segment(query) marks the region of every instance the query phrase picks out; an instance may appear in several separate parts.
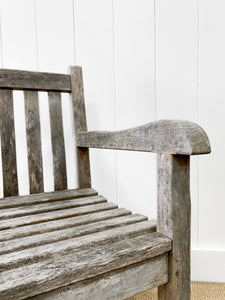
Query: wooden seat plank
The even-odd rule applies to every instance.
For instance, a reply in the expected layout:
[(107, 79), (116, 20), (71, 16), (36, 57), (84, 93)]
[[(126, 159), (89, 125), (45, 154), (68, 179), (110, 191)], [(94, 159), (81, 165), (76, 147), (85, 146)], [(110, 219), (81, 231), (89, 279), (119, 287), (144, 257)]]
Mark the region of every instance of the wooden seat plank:
[(123, 300), (147, 290), (151, 289), (168, 282), (168, 256), (166, 253), (159, 256), (115, 270), (93, 277), (89, 279), (62, 287), (46, 293), (32, 297), (32, 300), (60, 300), (64, 299), (71, 300), (90, 300), (90, 294), (92, 300)]
[[(9, 241), (0, 242), (0, 255), (17, 251), (39, 246), (64, 240), (98, 232), (124, 226), (127, 225), (140, 222), (148, 220), (147, 218), (141, 215), (129, 215), (127, 216), (121, 217), (87, 224), (75, 227), (71, 227), (66, 229), (63, 229), (26, 237), (23, 238), (19, 238)], [(152, 232), (156, 230), (155, 223), (152, 227)]]
[(91, 197), (76, 199), (72, 199), (61, 201), (55, 201), (51, 203), (38, 204), (30, 206), (25, 206), (7, 209), (1, 209), (0, 212), (0, 220), (12, 218), (16, 218), (22, 216), (26, 216), (30, 215), (43, 213), (53, 211), (64, 209), (71, 208), (79, 207), (92, 204), (102, 203), (107, 201), (105, 197), (99, 196), (91, 196)]
[(113, 243), (108, 243), (101, 246), (84, 248), (79, 252), (74, 252), (74, 248), (67, 254), (60, 252), (51, 257), (47, 257), (43, 260), (29, 265), (21, 265), (13, 270), (5, 270), (2, 274), (0, 289), (0, 297), (7, 299), (13, 299), (11, 297), (16, 294), (18, 299), (25, 297), (29, 297), (36, 294), (46, 292), (55, 288), (60, 287), (117, 269), (160, 255), (171, 250), (171, 240), (158, 233), (151, 233), (132, 238), (126, 239)]
[(114, 243), (131, 238), (147, 234), (152, 232), (152, 224), (148, 221), (145, 221), (133, 224), (132, 224), (95, 233), (73, 238), (66, 240), (60, 241), (53, 243), (39, 246), (32, 248), (19, 251), (7, 254), (1, 255), (0, 260), (0, 271), (16, 268), (24, 265), (25, 264), (27, 265), (48, 258), (53, 258), (57, 256), (57, 253), (61, 255), (65, 255), (71, 252), (76, 253), (82, 250), (86, 249), (90, 247), (97, 248), (101, 245), (105, 245)]
[(3, 229), (15, 228), (16, 227), (27, 225), (38, 223), (45, 222), (52, 220), (54, 220), (71, 217), (73, 216), (77, 216), (94, 212), (105, 210), (114, 209), (118, 207), (114, 203), (102, 203), (93, 205), (89, 205), (81, 207), (69, 209), (65, 209), (57, 211), (43, 213), (39, 215), (35, 215), (27, 216), (11, 219), (3, 220), (5, 221), (0, 223), (0, 230)]
[[(93, 212), (89, 214), (67, 218), (59, 219), (42, 223), (33, 224), (15, 228), (11, 229), (1, 230), (0, 233), (0, 241), (5, 241), (15, 239), (47, 232), (59, 230), (91, 223), (94, 223), (100, 221), (109, 220), (113, 218), (121, 217), (126, 216), (131, 214), (130, 211), (123, 208), (119, 208), (115, 209), (97, 212)], [(153, 220), (153, 225), (157, 224)]]
[(69, 190), (53, 192), (49, 192), (22, 196), (10, 197), (5, 200), (4, 198), (0, 200), (0, 209), (9, 208), (27, 205), (31, 205), (35, 204), (51, 202), (60, 200), (73, 199), (89, 196), (97, 195), (98, 194), (96, 190), (89, 188), (85, 189), (81, 189)]

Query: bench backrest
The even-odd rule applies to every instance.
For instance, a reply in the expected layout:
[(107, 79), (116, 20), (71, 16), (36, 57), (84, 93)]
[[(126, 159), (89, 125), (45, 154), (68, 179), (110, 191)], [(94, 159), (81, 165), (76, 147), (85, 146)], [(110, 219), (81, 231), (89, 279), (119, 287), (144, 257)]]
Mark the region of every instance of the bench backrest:
[[(18, 195), (18, 185), (16, 155), (15, 131), (13, 105), (13, 90), (20, 90), (24, 91), (25, 114), (27, 141), (27, 149), (29, 173), (30, 194), (44, 192), (43, 177), (42, 152), (41, 142), (39, 112), (38, 97), (38, 91), (44, 91), (48, 93), (52, 145), (54, 174), (54, 185), (56, 191), (67, 189), (67, 180), (64, 141), (62, 118), (61, 97), (62, 92), (72, 94), (73, 111), (75, 126), (75, 132), (87, 131), (83, 90), (82, 71), (81, 67), (76, 66), (71, 68), (71, 75), (65, 74), (58, 74), (4, 69), (0, 69), (0, 123), (1, 143), (4, 197)], [(78, 172), (79, 188), (91, 187), (90, 176), (89, 156), (88, 149), (77, 148)]]

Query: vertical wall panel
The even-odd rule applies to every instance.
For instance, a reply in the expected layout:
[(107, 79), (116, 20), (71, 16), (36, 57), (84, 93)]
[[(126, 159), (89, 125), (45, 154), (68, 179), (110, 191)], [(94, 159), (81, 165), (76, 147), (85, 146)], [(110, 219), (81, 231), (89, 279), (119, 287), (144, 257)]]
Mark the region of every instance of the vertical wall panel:
[[(156, 57), (157, 108), (158, 119), (185, 119), (198, 122), (198, 1), (194, 0), (184, 0), (186, 1), (173, 0), (169, 1), (165, 0), (156, 1)], [(192, 209), (192, 247), (198, 247), (198, 164), (198, 157), (191, 157), (191, 187)]]
[[(36, 41), (35, 22), (34, 24), (35, 14), (34, 1), (30, 0), (23, 0), (19, 1), (13, 0), (1, 0), (1, 21), (2, 43), (2, 49), (3, 67), (5, 68), (24, 69), (35, 70), (37, 65)], [(14, 92), (14, 99), (15, 126), (16, 138), (17, 166), (18, 170), (19, 192), (21, 194), (25, 194), (29, 193), (28, 165), (27, 162), (26, 135), (25, 123), (24, 104), (23, 96), (22, 92)]]
[[(115, 0), (114, 5), (115, 52), (116, 97), (117, 129), (127, 128), (143, 124), (155, 120), (155, 68), (154, 57), (155, 53), (154, 44), (154, 1), (144, 0), (129, 0), (125, 1)], [(150, 217), (156, 217), (156, 163), (155, 154), (131, 152), (120, 152), (118, 155), (118, 187), (119, 205), (128, 207), (134, 211), (146, 214)]]
[(225, 147), (224, 138), (225, 120), (224, 116), (225, 112), (225, 91), (224, 87), (225, 81), (225, 42), (224, 38), (225, 26), (225, 2), (221, 0), (212, 1), (206, 0), (200, 2), (200, 123), (209, 135), (213, 152), (208, 156), (201, 157), (200, 162), (200, 248), (225, 249), (225, 232), (224, 234), (225, 222), (224, 214), (225, 208), (225, 203), (224, 199), (225, 195), (224, 175), (225, 161)]
[[(115, 130), (114, 87), (113, 42), (113, 37), (112, 0), (74, 0), (75, 14), (75, 29), (76, 51), (76, 64), (83, 66), (83, 72), (85, 99), (87, 115), (87, 120), (88, 130)], [(116, 157), (114, 151), (96, 150), (92, 149), (90, 152), (91, 164), (91, 169), (92, 183), (93, 187), (110, 199), (110, 201), (117, 201), (116, 170)]]
[(3, 67), (7, 68), (36, 70), (37, 64), (36, 42), (35, 21), (35, 13), (34, 0), (1, 0), (1, 27), (2, 37), (3, 59)]
[[(38, 0), (36, 4), (37, 30), (38, 53), (39, 63), (39, 70), (42, 71), (65, 73), (69, 72), (69, 67), (74, 64), (74, 54), (73, 1), (71, 0), (64, 1), (58, 0)], [(63, 121), (65, 144), (68, 184), (68, 188), (72, 188), (77, 187), (77, 179), (74, 141), (73, 130), (72, 107), (71, 99), (67, 94), (62, 94), (62, 103)], [(48, 109), (48, 104), (46, 95), (41, 95), (40, 100), (40, 108), (42, 120), (42, 129), (43, 149), (43, 161), (45, 173), (45, 190), (53, 190), (54, 182), (53, 182), (52, 149), (50, 141), (50, 129)]]

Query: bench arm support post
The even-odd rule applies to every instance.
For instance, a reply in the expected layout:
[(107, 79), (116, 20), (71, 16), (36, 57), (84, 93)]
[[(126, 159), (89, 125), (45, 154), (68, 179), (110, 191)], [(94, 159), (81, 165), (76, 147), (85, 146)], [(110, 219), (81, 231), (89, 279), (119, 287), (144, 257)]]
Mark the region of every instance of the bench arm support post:
[(169, 281), (167, 284), (163, 285), (158, 288), (158, 300), (190, 300), (190, 239), (191, 217), (190, 184), (190, 156), (182, 155), (172, 155), (167, 153), (167, 154), (158, 154), (158, 206), (157, 227), (157, 231), (170, 238), (173, 242), (173, 248), (169, 255)]
[(210, 142), (207, 135), (203, 129), (193, 122), (177, 120), (161, 120), (141, 126), (125, 130), (110, 132), (98, 131), (100, 132), (79, 132), (77, 138), (77, 146), (80, 147), (126, 150), (152, 152), (158, 154), (158, 208), (157, 231), (171, 239), (173, 243), (172, 251), (169, 254), (169, 280), (167, 284), (163, 285), (158, 288), (158, 300), (190, 300), (190, 240), (191, 212), (190, 189), (190, 155), (206, 154), (211, 152)]

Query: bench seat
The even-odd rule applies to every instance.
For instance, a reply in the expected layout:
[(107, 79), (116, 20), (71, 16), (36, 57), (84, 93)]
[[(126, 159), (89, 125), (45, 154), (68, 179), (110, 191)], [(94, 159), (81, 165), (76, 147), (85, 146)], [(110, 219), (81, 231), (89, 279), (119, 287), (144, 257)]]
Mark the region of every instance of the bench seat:
[[(0, 203), (0, 299), (24, 299), (32, 297), (39, 299), (56, 299), (76, 287), (75, 299), (86, 299), (83, 293), (79, 297), (79, 287), (85, 285), (88, 290), (92, 289), (91, 298), (99, 296), (98, 289), (103, 286), (107, 289), (107, 277), (111, 284), (114, 277), (117, 288), (113, 290), (116, 295), (110, 294), (111, 299), (124, 299), (120, 291), (125, 283), (130, 290), (135, 282), (135, 290), (137, 290), (140, 276), (148, 276), (148, 288), (154, 287), (153, 285), (166, 283), (168, 279), (168, 253), (171, 249), (171, 240), (156, 232), (155, 221), (148, 221), (146, 217), (138, 214), (132, 214), (127, 210), (107, 201), (104, 197), (99, 195), (94, 189), (89, 188), (37, 194), (33, 195), (11, 197), (6, 200), (2, 199)], [(133, 279), (129, 284), (124, 282), (123, 272), (128, 272)], [(67, 289), (63, 292), (62, 290), (66, 285)], [(103, 299), (109, 299), (105, 295)], [(101, 285), (104, 280), (105, 285)], [(142, 280), (139, 285), (143, 285)]]

